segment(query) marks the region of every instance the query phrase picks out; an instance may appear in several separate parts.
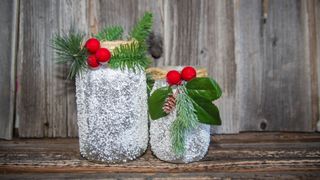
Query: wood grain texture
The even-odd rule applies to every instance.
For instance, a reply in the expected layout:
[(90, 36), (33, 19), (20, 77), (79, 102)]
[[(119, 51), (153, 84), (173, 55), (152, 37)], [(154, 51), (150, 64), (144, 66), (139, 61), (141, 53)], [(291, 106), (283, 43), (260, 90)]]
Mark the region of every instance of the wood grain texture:
[[(91, 31), (90, 29), (88, 12), (88, 0), (69, 0), (67, 1), (60, 1), (59, 18), (59, 26), (57, 29), (60, 33), (67, 32), (72, 28), (74, 28), (81, 32), (86, 33), (88, 38)], [(67, 133), (62, 137), (78, 137), (77, 112), (76, 107), (75, 86), (75, 82), (72, 80), (67, 80), (66, 75), (69, 69), (64, 66), (63, 70), (65, 71), (59, 73), (64, 76), (63, 77), (64, 82), (58, 82), (64, 84), (67, 91), (63, 95), (66, 99), (66, 124), (64, 125), (67, 129)]]
[[(318, 75), (317, 73), (318, 84), (319, 86), (320, 84), (320, 51), (320, 1), (318, 0), (316, 0), (315, 3), (314, 7), (315, 9), (315, 14), (316, 38), (316, 47), (317, 63)], [(320, 132), (320, 119), (318, 116), (317, 125), (316, 123), (317, 129), (317, 131)], [(320, 94), (320, 89), (318, 85), (318, 95)], [(320, 104), (320, 99), (318, 99), (318, 104)]]
[(98, 177), (103, 173), (112, 173), (108, 175), (114, 175), (121, 172), (121, 176), (126, 177), (124, 173), (134, 173), (131, 177), (137, 176), (142, 177), (162, 178), (167, 177), (185, 177), (188, 175), (191, 177), (216, 177), (234, 176), (247, 177), (251, 174), (260, 174), (256, 177), (264, 176), (279, 177), (281, 173), (283, 177), (318, 177), (320, 170), (320, 135), (315, 133), (246, 133), (238, 135), (221, 135), (213, 136), (209, 151), (207, 155), (203, 160), (189, 164), (173, 164), (164, 162), (157, 159), (153, 156), (149, 150), (142, 157), (137, 160), (122, 164), (114, 164), (110, 165), (93, 163), (85, 160), (79, 156), (78, 143), (78, 139), (37, 139), (6, 141), (1, 141), (0, 152), (0, 173), (5, 173), (4, 177), (13, 177), (13, 173), (34, 173), (51, 173), (74, 173), (75, 177), (79, 173), (89, 177), (88, 173), (97, 175)]
[(239, 133), (239, 119), (236, 101), (236, 73), (237, 69), (235, 61), (234, 48), (234, 20), (233, 7), (234, 3), (231, 1), (209, 1), (202, 1), (200, 26), (198, 57), (199, 65), (208, 69), (209, 76), (213, 77), (220, 85), (223, 91), (223, 95), (216, 103), (220, 111), (222, 122), (222, 126), (215, 126), (212, 130), (213, 133)]
[(16, 46), (17, 42), (16, 38), (17, 34), (17, 11), (18, 3), (19, 2), (15, 1), (6, 0), (1, 2), (0, 11), (0, 23), (2, 27), (0, 30), (0, 42), (2, 42), (0, 45), (0, 100), (0, 138), (11, 139), (13, 130), (14, 118), (15, 94), (15, 70)]
[(236, 1), (235, 10), (235, 26), (237, 74), (239, 112), (241, 127), (241, 131), (259, 131), (263, 130), (278, 131), (314, 131), (313, 120), (317, 115), (317, 111), (312, 108), (318, 104), (313, 104), (313, 100), (318, 98), (312, 86), (316, 79), (312, 77), (313, 71), (311, 68), (316, 65), (310, 56), (309, 52), (309, 36), (307, 14), (305, 1), (273, 1), (269, 0), (268, 17), (265, 21), (261, 18), (262, 10), (262, 5), (260, 1)]
[(21, 137), (59, 137), (76, 136), (77, 132), (75, 108), (74, 84), (66, 80), (67, 71), (64, 65), (57, 65), (54, 60), (54, 52), (50, 46), (50, 40), (54, 34), (64, 32), (72, 25), (79, 27), (86, 31), (86, 1), (22, 1), (20, 8), (20, 35), (18, 63), (18, 85), (20, 88), (17, 94), (17, 117), (19, 124), (19, 132)]
[[(320, 63), (319, 56), (319, 5), (319, 1), (313, 0), (307, 1), (293, 0), (277, 1), (273, 0), (257, 1), (246, 0), (242, 1), (178, 0), (124, 0), (116, 1), (112, 0), (50, 1), (32, 1), (21, 1), (20, 11), (19, 40), (19, 50), (17, 64), (17, 77), (19, 89), (17, 92), (16, 119), (21, 137), (73, 137), (77, 136), (75, 93), (74, 82), (65, 80), (68, 68), (53, 63), (54, 54), (49, 46), (49, 41), (54, 33), (60, 33), (67, 30), (73, 25), (86, 33), (95, 32), (107, 25), (123, 25), (127, 34), (137, 20), (146, 11), (153, 11), (155, 20), (153, 30), (158, 43), (163, 43), (164, 51), (160, 58), (154, 60), (153, 66), (188, 65), (202, 66), (207, 68), (210, 76), (217, 80), (223, 90), (223, 97), (216, 102), (221, 112), (222, 126), (213, 128), (213, 133), (237, 133), (241, 131), (314, 131), (319, 117), (319, 103), (318, 96), (320, 92), (318, 87)], [(7, 107), (1, 105), (2, 111), (8, 113)], [(11, 119), (5, 120), (1, 119), (1, 123), (10, 123)], [(13, 78), (6, 73), (6, 78)], [(6, 104), (10, 101), (0, 101)]]
[(311, 89), (311, 102), (312, 118), (311, 127), (312, 129), (316, 129), (316, 125), (318, 120), (319, 120), (319, 107), (318, 86), (318, 74), (317, 74), (319, 70), (317, 67), (318, 62), (317, 61), (317, 55), (318, 57), (317, 48), (318, 50), (317, 41), (317, 36), (316, 7), (316, 1), (314, 0), (312, 1), (307, 1), (304, 6), (305, 15), (305, 25), (306, 29), (305, 33), (306, 39), (306, 45), (305, 49), (306, 53), (306, 59), (309, 59), (310, 67)]
[(21, 179), (25, 180), (34, 179), (91, 179), (124, 180), (146, 180), (144, 179), (153, 180), (170, 180), (174, 179), (183, 180), (214, 180), (237, 179), (265, 179), (270, 180), (274, 179), (287, 180), (313, 179), (319, 178), (320, 174), (319, 172), (287, 172), (262, 172), (254, 173), (250, 172), (246, 173), (222, 173), (216, 172), (212, 173), (208, 172), (202, 173), (33, 173), (11, 174), (0, 175), (1, 180), (11, 179)]
[(22, 137), (27, 137), (64, 136), (66, 133), (66, 117), (65, 86), (63, 80), (54, 77), (60, 75), (62, 67), (57, 67), (53, 59), (53, 53), (49, 46), (49, 41), (53, 35), (57, 30), (58, 24), (58, 11), (59, 5), (57, 1), (22, 1), (20, 7), (20, 32), (19, 36), (20, 40), (19, 45), (18, 68), (17, 75), (19, 90), (17, 94), (17, 117), (19, 124), (19, 135)]

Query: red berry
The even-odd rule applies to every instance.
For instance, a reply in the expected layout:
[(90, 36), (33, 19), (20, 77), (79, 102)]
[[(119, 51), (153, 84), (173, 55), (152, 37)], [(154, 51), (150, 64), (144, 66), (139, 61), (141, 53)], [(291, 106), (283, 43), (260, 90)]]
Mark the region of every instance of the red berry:
[(99, 63), (103, 64), (106, 63), (110, 60), (111, 56), (111, 54), (109, 50), (105, 48), (100, 48), (96, 53), (96, 57)]
[(87, 59), (87, 63), (90, 68), (93, 69), (97, 69), (100, 65), (97, 60), (95, 56), (96, 55), (90, 55)]
[(189, 66), (186, 67), (182, 69), (184, 70), (181, 71), (181, 75), (182, 79), (186, 81), (190, 81), (192, 79), (196, 77), (196, 71), (193, 67)]
[(181, 76), (179, 72), (175, 70), (172, 70), (168, 72), (166, 76), (168, 84), (171, 85), (179, 85), (181, 82)]
[(88, 51), (88, 52), (92, 53), (96, 53), (99, 48), (100, 48), (100, 44), (99, 40), (98, 40), (94, 38), (89, 38), (91, 39), (88, 39), (85, 45), (85, 47)]

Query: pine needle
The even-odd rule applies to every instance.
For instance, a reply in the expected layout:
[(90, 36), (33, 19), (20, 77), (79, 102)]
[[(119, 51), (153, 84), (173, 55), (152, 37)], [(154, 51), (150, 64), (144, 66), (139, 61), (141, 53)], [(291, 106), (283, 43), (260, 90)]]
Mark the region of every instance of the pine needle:
[(87, 67), (86, 64), (86, 51), (85, 49), (81, 47), (84, 36), (84, 34), (82, 33), (77, 32), (73, 30), (69, 30), (71, 31), (67, 34), (63, 34), (63, 35), (56, 34), (53, 38), (51, 42), (51, 46), (55, 51), (57, 55), (57, 63), (65, 64), (69, 64), (70, 68), (68, 76), (69, 79), (73, 79), (76, 75), (78, 73), (79, 73)]
[(122, 39), (122, 36), (124, 31), (122, 27), (120, 26), (113, 26), (109, 27), (106, 27), (99, 32), (99, 33), (95, 35), (93, 36), (101, 41), (112, 41)]
[(130, 36), (136, 40), (141, 43), (145, 43), (145, 42), (149, 35), (152, 29), (153, 20), (153, 16), (152, 13), (148, 12), (145, 12), (145, 14), (143, 16), (137, 23), (134, 27), (130, 34)]
[(122, 70), (126, 69), (130, 69), (134, 71), (139, 70), (145, 70), (146, 66), (147, 68), (150, 63), (150, 59), (146, 56), (146, 51), (144, 47), (140, 44), (137, 42), (133, 42), (133, 43), (121, 45), (113, 50), (113, 54), (111, 59), (109, 63), (109, 66), (114, 69), (118, 68)]
[(197, 116), (196, 116), (194, 107), (190, 98), (186, 93), (186, 89), (184, 85), (183, 86), (179, 86), (177, 90), (180, 92), (177, 96), (176, 101), (176, 106), (177, 116), (171, 127), (170, 131), (171, 133), (171, 138), (173, 150), (177, 155), (181, 155), (184, 154), (185, 150), (185, 137), (187, 132), (192, 129), (195, 128), (198, 122)]

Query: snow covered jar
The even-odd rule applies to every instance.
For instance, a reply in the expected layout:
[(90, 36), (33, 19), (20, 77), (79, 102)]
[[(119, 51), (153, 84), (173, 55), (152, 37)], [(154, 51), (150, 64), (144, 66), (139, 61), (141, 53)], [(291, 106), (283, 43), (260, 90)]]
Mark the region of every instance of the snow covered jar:
[[(131, 70), (127, 68), (111, 68), (104, 65), (95, 70), (87, 69), (76, 76), (76, 92), (77, 114), (79, 133), (80, 152), (83, 157), (89, 160), (108, 163), (117, 163), (124, 162), (135, 159), (144, 153), (148, 145), (148, 120), (146, 75), (144, 70)], [(120, 44), (133, 43), (124, 41), (116, 41), (112, 42), (102, 43), (102, 47), (106, 47), (111, 51)]]
[(201, 159), (206, 155), (210, 142), (210, 125), (220, 125), (221, 121), (218, 109), (212, 102), (221, 96), (221, 91), (219, 85), (212, 79), (207, 77), (207, 73), (205, 69), (201, 68), (196, 69), (192, 67), (189, 66), (185, 67), (173, 67), (151, 68), (147, 69), (147, 72), (150, 73), (155, 81), (148, 101), (150, 120), (150, 143), (153, 154), (158, 158), (164, 161), (175, 163), (187, 163), (197, 161)]
[(153, 20), (153, 14), (150, 12), (146, 12), (136, 23), (126, 37), (124, 35), (124, 28), (120, 26), (107, 26), (102, 29), (96, 34), (91, 34), (92, 37), (86, 39), (87, 35), (73, 28), (66, 32), (55, 34), (51, 40), (51, 46), (55, 52), (56, 58), (58, 63), (67, 65), (69, 68), (68, 78), (76, 80), (76, 97), (77, 115), (79, 136), (80, 154), (87, 159), (93, 161), (109, 163), (117, 163), (124, 162), (135, 159), (143, 154), (147, 148), (149, 137), (148, 130), (147, 79), (145, 70), (151, 62), (147, 52), (148, 50), (147, 41), (152, 30)]

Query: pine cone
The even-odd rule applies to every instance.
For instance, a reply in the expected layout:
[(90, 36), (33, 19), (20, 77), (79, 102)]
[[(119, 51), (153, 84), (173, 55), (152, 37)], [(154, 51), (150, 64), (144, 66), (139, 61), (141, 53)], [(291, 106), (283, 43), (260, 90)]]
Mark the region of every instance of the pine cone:
[(169, 95), (166, 99), (166, 100), (163, 107), (163, 111), (167, 113), (168, 114), (173, 111), (173, 110), (176, 105), (176, 99), (173, 95)]

